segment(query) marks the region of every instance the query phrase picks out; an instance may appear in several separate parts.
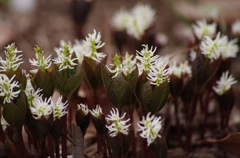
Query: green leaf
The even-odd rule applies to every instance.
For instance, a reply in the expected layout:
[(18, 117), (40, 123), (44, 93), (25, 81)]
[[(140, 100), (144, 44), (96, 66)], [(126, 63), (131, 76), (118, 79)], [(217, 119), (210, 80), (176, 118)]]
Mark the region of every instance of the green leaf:
[(50, 77), (52, 85), (53, 85), (62, 93), (64, 93), (64, 89), (66, 84), (66, 81), (58, 71), (57, 67), (56, 66), (55, 64), (54, 67), (52, 71), (52, 73), (50, 73)]
[(143, 108), (144, 109), (148, 112), (150, 112), (154, 113), (154, 110), (155, 112), (157, 108), (156, 105), (155, 106), (153, 102), (154, 98), (152, 90), (153, 92), (153, 90), (150, 84), (150, 82), (147, 82), (141, 86), (139, 95), (139, 99)]
[(111, 80), (110, 73), (104, 64), (101, 64), (101, 68), (102, 76), (103, 83), (106, 89), (107, 86), (108, 87), (109, 84)]
[(20, 96), (16, 104), (17, 105), (15, 105), (11, 103), (4, 106), (3, 111), (3, 116), (8, 123), (12, 126), (19, 128), (23, 125), (25, 120), (27, 108), (28, 108), (28, 104), (26, 95), (24, 91), (21, 91)]
[(127, 82), (124, 79), (120, 73), (117, 77), (113, 78), (106, 89), (107, 89), (107, 93), (109, 97), (109, 98), (114, 105), (115, 106), (118, 108), (121, 108), (128, 103), (132, 93)]
[(51, 124), (50, 132), (52, 136), (55, 140), (55, 141), (59, 139), (61, 137), (62, 133), (62, 120), (60, 119), (55, 119), (57, 120), (53, 121), (52, 126)]
[(159, 105), (158, 106), (157, 111), (156, 109), (155, 113), (162, 109), (165, 104), (166, 104), (169, 94), (169, 84), (167, 80), (166, 80), (158, 86), (154, 88), (153, 94), (154, 96), (154, 100), (155, 104)]
[(167, 156), (167, 145), (163, 138), (160, 138), (158, 136), (152, 144), (151, 143), (149, 147), (152, 151), (156, 157), (157, 158), (166, 158)]
[(7, 104), (6, 104), (3, 109), (3, 116), (6, 121), (12, 126), (14, 127), (21, 128), (24, 123), (25, 119), (25, 116), (19, 108), (15, 105), (11, 103)]
[(77, 69), (77, 70), (76, 74), (72, 75), (67, 81), (65, 87), (65, 92), (67, 95), (71, 95), (74, 91), (75, 90), (76, 90), (78, 86), (79, 86), (82, 79), (82, 69), (80, 65), (79, 65)]
[(38, 88), (42, 89), (41, 93), (42, 93), (44, 97), (51, 97), (54, 91), (54, 87), (55, 88), (50, 79), (50, 74), (48, 75), (40, 70), (39, 70), (35, 76), (33, 77), (32, 82), (34, 86), (35, 84), (35, 90), (39, 89)]

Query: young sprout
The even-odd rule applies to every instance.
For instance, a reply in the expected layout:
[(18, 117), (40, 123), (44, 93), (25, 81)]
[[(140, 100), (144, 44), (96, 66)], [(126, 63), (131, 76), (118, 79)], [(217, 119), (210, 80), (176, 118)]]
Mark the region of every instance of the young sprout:
[(90, 110), (90, 112), (93, 116), (97, 118), (102, 114), (104, 114), (102, 112), (102, 108), (98, 105), (96, 105), (96, 108), (92, 110)]
[(87, 105), (85, 104), (81, 104), (83, 103), (77, 105), (78, 109), (79, 110), (81, 110), (86, 116), (89, 112), (89, 109)]
[(216, 94), (221, 95), (222, 95), (230, 89), (233, 84), (237, 83), (237, 82), (233, 76), (231, 75), (229, 75), (229, 71), (225, 71), (227, 72), (223, 72), (222, 76), (219, 78), (221, 79), (216, 82), (217, 86), (214, 86), (213, 89), (214, 90)]
[(74, 69), (74, 67), (78, 64), (74, 62), (79, 59), (77, 58), (73, 58), (72, 60), (73, 50), (70, 45), (63, 41), (60, 41), (60, 48), (55, 48), (55, 52), (57, 53), (58, 57), (52, 60), (55, 62), (53, 63), (58, 65), (59, 71), (61, 71), (65, 69)]
[(13, 99), (18, 97), (18, 96), (21, 91), (22, 90), (17, 90), (16, 92), (15, 88), (19, 88), (18, 82), (17, 81), (13, 81), (13, 80), (15, 76), (15, 75), (10, 79), (4, 74), (0, 74), (0, 96), (3, 97), (3, 104), (8, 103), (10, 103)]
[(40, 119), (43, 115), (46, 118), (52, 113), (51, 98), (47, 99), (46, 97), (44, 101), (42, 98), (37, 98), (33, 100), (33, 106), (30, 106), (30, 109), (32, 114), (35, 119)]
[(16, 71), (20, 64), (25, 63), (22, 60), (22, 55), (18, 55), (16, 54), (21, 52), (23, 51), (18, 51), (15, 45), (15, 43), (13, 43), (4, 48), (7, 49), (4, 52), (6, 56), (6, 60), (3, 60), (0, 56), (0, 62), (2, 66), (0, 66), (0, 72), (4, 72), (9, 71), (11, 70)]
[(158, 60), (159, 56), (160, 55), (154, 55), (154, 54), (156, 50), (156, 46), (155, 48), (151, 47), (149, 50), (148, 45), (143, 45), (144, 48), (139, 52), (140, 51), (137, 51), (136, 56), (136, 58), (141, 62), (138, 65), (139, 70), (139, 74), (142, 74), (143, 70), (144, 71), (147, 73), (149, 73), (154, 63)]
[(104, 43), (102, 43), (100, 39), (101, 39), (101, 35), (100, 32), (98, 33), (94, 30), (95, 31), (91, 34), (88, 34), (88, 37), (83, 41), (85, 46), (83, 46), (87, 48), (88, 49), (84, 52), (83, 52), (85, 56), (89, 57), (90, 58), (91, 58), (96, 61), (101, 62), (102, 59), (106, 57), (106, 54), (99, 52), (96, 51), (101, 48), (106, 44)]
[(35, 55), (36, 59), (29, 59), (29, 61), (32, 66), (36, 66), (37, 68), (32, 70), (30, 70), (30, 72), (35, 74), (36, 72), (37, 74), (39, 68), (42, 72), (43, 72), (50, 67), (52, 63), (51, 59), (51, 55), (50, 55), (45, 59), (43, 50), (38, 46), (36, 45), (34, 49), (35, 53), (36, 51)]
[(66, 113), (67, 115), (67, 110), (66, 110), (68, 105), (67, 100), (64, 104), (62, 101), (62, 96), (60, 96), (55, 104), (52, 100), (51, 103), (52, 107), (53, 115), (54, 120), (59, 119), (65, 115)]
[(213, 40), (209, 37), (208, 36), (204, 36), (204, 37), (200, 45), (200, 50), (203, 52), (201, 53), (212, 61), (216, 60), (219, 56), (220, 57), (222, 50), (223, 52), (226, 48), (227, 42), (228, 44), (228, 40), (227, 36), (222, 36), (221, 38), (220, 33), (218, 33), (216, 38)]
[(162, 121), (160, 116), (158, 117), (157, 117), (153, 115), (151, 117), (151, 113), (148, 113), (146, 118), (143, 116), (142, 120), (137, 123), (138, 127), (139, 127), (138, 131), (140, 132), (140, 136), (145, 139), (147, 139), (147, 143), (148, 147), (151, 143), (155, 142), (154, 141), (157, 137), (161, 138), (161, 135), (159, 133), (162, 128)]
[(194, 33), (199, 40), (200, 40), (205, 36), (209, 36), (211, 39), (216, 33), (216, 28), (217, 24), (216, 23), (208, 24), (207, 25), (206, 19), (204, 19), (202, 20), (196, 21), (196, 23), (197, 25), (194, 24), (193, 27), (192, 25)]
[(107, 124), (106, 127), (107, 127), (109, 131), (109, 135), (112, 137), (116, 137), (118, 133), (121, 133), (125, 135), (128, 135), (129, 126), (131, 126), (131, 124), (127, 124), (130, 120), (131, 119), (124, 120), (124, 118), (126, 114), (126, 111), (120, 118), (119, 113), (119, 112), (117, 108), (115, 110), (114, 108), (110, 111), (110, 115), (107, 116), (109, 117), (106, 117), (107, 122), (111, 125), (108, 126)]

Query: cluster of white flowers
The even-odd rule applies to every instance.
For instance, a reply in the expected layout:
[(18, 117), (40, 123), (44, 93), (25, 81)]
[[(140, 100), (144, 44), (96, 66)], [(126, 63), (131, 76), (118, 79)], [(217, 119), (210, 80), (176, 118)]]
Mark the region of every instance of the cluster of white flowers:
[(0, 74), (0, 96), (3, 97), (3, 104), (8, 103), (10, 103), (13, 99), (18, 97), (21, 91), (22, 90), (13, 91), (16, 89), (14, 88), (18, 88), (20, 87), (17, 81), (13, 81), (13, 80), (15, 76), (15, 74), (10, 80), (7, 75), (3, 74)]
[(114, 74), (112, 77), (113, 78), (117, 76), (118, 74), (122, 72), (126, 77), (127, 75), (131, 74), (131, 72), (135, 70), (136, 66), (135, 63), (136, 65), (136, 58), (133, 58), (133, 55), (128, 55), (130, 54), (126, 53), (122, 60), (122, 63), (121, 60), (121, 56), (120, 56), (117, 54), (115, 54), (114, 58), (114, 62), (113, 64), (109, 64), (113, 66), (113, 69), (111, 69), (108, 67), (107, 67), (110, 72)]
[(169, 69), (167, 68), (165, 67), (167, 67), (167, 63), (163, 62), (159, 59), (154, 63), (154, 65), (152, 67), (150, 72), (149, 73), (147, 78), (149, 79), (151, 84), (154, 85), (158, 86), (166, 80), (168, 80), (169, 82), (168, 73)]
[(98, 33), (94, 30), (95, 31), (91, 34), (88, 34), (88, 38), (87, 36), (86, 39), (82, 41), (76, 41), (75, 45), (73, 46), (74, 52), (75, 50), (77, 57), (78, 55), (79, 63), (83, 63), (82, 62), (84, 56), (91, 58), (96, 61), (99, 62), (101, 62), (102, 59), (106, 57), (106, 54), (105, 54), (101, 52), (97, 52), (97, 50), (101, 48), (106, 44), (101, 42), (101, 35), (99, 31)]
[(62, 41), (60, 41), (60, 47), (54, 49), (58, 56), (58, 57), (52, 60), (55, 62), (53, 63), (58, 65), (59, 71), (61, 71), (65, 69), (74, 69), (74, 67), (78, 64), (74, 62), (79, 59), (77, 58), (73, 58), (72, 60), (73, 50), (71, 47), (71, 46), (70, 42), (68, 45), (66, 42)]
[(33, 116), (36, 119), (40, 119), (43, 115), (43, 117), (48, 118), (49, 115), (53, 113), (53, 118), (54, 120), (59, 119), (64, 116), (67, 112), (67, 110), (66, 110), (68, 105), (67, 100), (64, 104), (62, 101), (62, 96), (60, 96), (56, 102), (53, 101), (51, 97), (47, 99), (46, 97), (43, 101), (42, 97), (43, 96), (39, 94), (40, 92), (40, 90), (34, 92), (34, 90), (27, 90), (25, 91), (27, 95), (28, 101), (30, 103), (30, 107), (29, 107)]
[(182, 76), (182, 75), (186, 75), (191, 76), (192, 72), (191, 67), (188, 63), (188, 61), (184, 61), (186, 62), (180, 62), (182, 63), (178, 64), (175, 62), (174, 61), (171, 65), (170, 63), (169, 71), (169, 75), (172, 75), (170, 74), (177, 76), (179, 78), (183, 77)]
[(213, 41), (210, 37), (206, 36), (205, 35), (202, 41), (200, 46), (200, 50), (201, 50), (203, 55), (210, 59), (211, 61), (215, 60), (219, 57), (222, 56), (223, 61), (224, 60), (230, 58), (234, 58), (236, 57), (239, 50), (239, 48), (236, 43), (237, 41), (237, 39), (231, 40), (229, 41), (227, 36), (221, 36), (220, 33), (218, 33), (216, 38)]
[(89, 112), (89, 109), (87, 105), (85, 104), (81, 104), (83, 103), (77, 105), (78, 109), (79, 110), (81, 110), (86, 116)]
[(97, 118), (102, 114), (104, 114), (102, 112), (102, 108), (98, 105), (96, 105), (96, 108), (91, 110), (90, 109), (90, 113), (93, 114), (91, 115)]
[(131, 119), (124, 120), (126, 113), (126, 111), (120, 118), (119, 113), (119, 112), (117, 108), (115, 110), (114, 108), (110, 111), (110, 115), (107, 116), (109, 117), (106, 117), (107, 122), (111, 125), (108, 126), (107, 124), (106, 127), (107, 127), (109, 131), (109, 135), (112, 137), (116, 137), (118, 133), (121, 133), (125, 135), (128, 135), (129, 126), (131, 126), (131, 124), (127, 124), (130, 120)]
[(194, 33), (199, 40), (201, 40), (204, 36), (208, 36), (212, 38), (216, 33), (216, 28), (217, 24), (216, 23), (208, 24), (207, 23), (205, 19), (197, 21), (196, 22), (197, 25), (194, 24), (193, 27), (192, 25)]
[(115, 30), (120, 31), (125, 31), (130, 35), (132, 36), (138, 40), (140, 40), (145, 31), (151, 26), (155, 19), (155, 16), (156, 12), (148, 5), (144, 5), (140, 3), (138, 4), (132, 8), (132, 10), (128, 12), (124, 9), (122, 9), (114, 14), (112, 19), (111, 23)]
[(46, 69), (50, 68), (50, 67), (52, 63), (51, 59), (51, 55), (50, 55), (46, 58), (44, 57), (44, 53), (39, 46), (36, 45), (36, 47), (34, 49), (36, 53), (35, 54), (36, 59), (29, 59), (29, 61), (32, 66), (36, 66), (37, 68), (37, 69), (30, 70), (30, 72), (35, 74), (36, 72), (37, 74), (38, 70), (39, 69), (44, 72)]
[(144, 47), (140, 52), (138, 51), (137, 50), (136, 57), (140, 62), (138, 65), (139, 70), (139, 74), (142, 74), (143, 71), (147, 72), (148, 73), (149, 73), (151, 69), (155, 62), (159, 59), (159, 55), (154, 55), (154, 54), (156, 50), (156, 46), (155, 48), (151, 47), (149, 50), (148, 45), (143, 45)]
[(162, 128), (162, 121), (160, 116), (158, 117), (157, 117), (153, 115), (151, 117), (151, 113), (148, 113), (146, 117), (143, 116), (142, 120), (137, 123), (138, 127), (139, 127), (138, 131), (142, 132), (140, 134), (140, 136), (143, 138), (147, 139), (147, 143), (148, 147), (151, 143), (155, 142), (154, 141), (157, 137), (161, 138), (161, 135), (159, 133)]
[(221, 79), (216, 82), (217, 86), (214, 86), (213, 89), (215, 92), (216, 93), (219, 95), (223, 95), (224, 93), (230, 89), (233, 84), (237, 83), (237, 82), (233, 76), (231, 74), (229, 77), (229, 71), (225, 71), (227, 72), (223, 72), (222, 76), (219, 78)]
[(23, 52), (16, 49), (18, 48), (15, 47), (15, 43), (13, 43), (4, 48), (7, 49), (4, 52), (6, 56), (6, 60), (3, 60), (1, 56), (0, 58), (0, 62), (1, 64), (0, 68), (0, 72), (5, 72), (11, 70), (12, 70), (16, 71), (20, 64), (25, 63), (22, 60), (22, 53), (21, 55), (17, 55), (17, 53)]
[(235, 35), (240, 35), (240, 20), (235, 21), (232, 25), (232, 33)]

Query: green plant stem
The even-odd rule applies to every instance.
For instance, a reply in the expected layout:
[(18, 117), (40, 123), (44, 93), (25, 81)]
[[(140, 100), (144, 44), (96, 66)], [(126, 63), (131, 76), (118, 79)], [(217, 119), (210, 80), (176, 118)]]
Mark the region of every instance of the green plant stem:
[(175, 116), (176, 125), (177, 131), (178, 142), (180, 147), (183, 147), (183, 144), (181, 134), (181, 127), (179, 121), (180, 120), (179, 117), (179, 107), (177, 99), (178, 101), (178, 97), (174, 97), (173, 100), (174, 100), (174, 104)]
[(130, 122), (132, 125), (130, 128), (131, 142), (133, 157), (133, 158), (137, 158), (136, 146), (136, 142), (134, 129), (134, 125), (133, 121), (134, 123), (133, 118), (133, 110), (130, 110), (129, 112), (130, 118)]
[(48, 138), (48, 145), (50, 158), (54, 158), (54, 152), (53, 139), (49, 133)]
[(57, 140), (53, 141), (55, 142), (55, 150), (56, 158), (60, 158), (59, 149), (59, 141)]
[(62, 158), (67, 158), (67, 114), (62, 117), (63, 126), (62, 141)]

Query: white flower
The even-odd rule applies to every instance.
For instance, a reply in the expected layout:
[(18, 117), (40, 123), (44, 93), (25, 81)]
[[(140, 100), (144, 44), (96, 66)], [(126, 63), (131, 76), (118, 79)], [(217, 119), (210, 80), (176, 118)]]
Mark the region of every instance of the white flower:
[(159, 117), (153, 116), (155, 115), (149, 116), (152, 114), (148, 113), (146, 119), (143, 115), (142, 121), (139, 121), (137, 124), (139, 128), (138, 131), (142, 132), (140, 134), (140, 136), (143, 138), (147, 139), (147, 143), (148, 147), (151, 143), (155, 142), (154, 141), (157, 137), (161, 138), (161, 135), (159, 133), (162, 128), (162, 123), (160, 115)]
[(155, 19), (155, 10), (153, 10), (150, 6), (141, 4), (137, 4), (130, 12), (131, 16), (129, 16), (129, 20), (127, 24), (127, 32), (130, 36), (131, 35), (138, 40), (140, 40), (145, 31), (149, 28), (154, 21)]
[(96, 105), (96, 108), (91, 110), (90, 111), (90, 112), (93, 116), (97, 118), (102, 114), (104, 114), (102, 112), (102, 108), (98, 105)]
[(232, 33), (235, 35), (240, 35), (240, 20), (235, 21), (232, 25)]
[(26, 94), (29, 105), (32, 106), (33, 104), (33, 100), (37, 98), (41, 98), (42, 96), (43, 95), (39, 93), (43, 90), (39, 88), (39, 90), (38, 88), (36, 92), (31, 83), (31, 81), (28, 77), (27, 81), (27, 85), (25, 90), (25, 94)]
[(189, 54), (189, 60), (193, 62), (196, 58), (197, 56), (197, 52), (193, 49), (192, 49)]
[(134, 71), (136, 67), (136, 58), (132, 56), (134, 55), (129, 55), (128, 52), (127, 52), (123, 58), (122, 65), (122, 70), (125, 76), (127, 76), (127, 75), (132, 73), (132, 71)]
[(182, 76), (182, 75), (186, 75), (191, 76), (192, 72), (191, 68), (188, 64), (188, 61), (185, 61), (185, 62), (178, 64), (175, 62), (170, 65), (169, 71), (169, 75), (173, 74), (174, 75), (178, 77), (179, 78), (183, 77)]
[(74, 69), (75, 66), (79, 64), (75, 63), (75, 61), (79, 59), (77, 58), (73, 58), (72, 60), (73, 50), (70, 45), (63, 41), (60, 41), (60, 48), (55, 48), (55, 52), (57, 53), (58, 57), (52, 60), (55, 62), (53, 63), (58, 65), (59, 71), (61, 71), (68, 68), (70, 69)]
[(110, 72), (114, 74), (112, 77), (113, 78), (115, 78), (119, 73), (123, 71), (123, 69), (121, 61), (121, 56), (120, 56), (117, 54), (115, 54), (114, 59), (112, 60), (114, 60), (113, 64), (109, 64), (114, 67), (111, 69), (107, 66), (107, 68)]
[(29, 59), (29, 61), (32, 66), (36, 66), (37, 68), (37, 69), (30, 70), (31, 73), (37, 73), (38, 71), (38, 69), (39, 69), (44, 72), (46, 72), (44, 71), (50, 67), (52, 63), (51, 59), (51, 55), (49, 55), (45, 60), (44, 53), (39, 46), (35, 45), (37, 46), (33, 49), (36, 51), (35, 55), (36, 59)]
[(89, 46), (82, 41), (76, 40), (75, 39), (75, 44), (73, 45), (73, 49), (75, 52), (78, 59), (78, 63), (81, 64), (82, 64), (82, 62), (84, 58), (85, 54), (84, 53), (88, 52), (90, 48), (89, 47)]
[(126, 111), (120, 118), (119, 113), (119, 112), (117, 108), (114, 111), (114, 107), (110, 112), (111, 115), (108, 115), (108, 117), (106, 117), (107, 122), (111, 125), (108, 126), (107, 124), (106, 127), (108, 128), (110, 136), (112, 137), (116, 137), (118, 133), (121, 133), (125, 135), (128, 135), (129, 126), (131, 126), (131, 124), (127, 124), (130, 120), (131, 119), (124, 120), (124, 118), (126, 114)]
[(25, 63), (22, 60), (22, 55), (18, 55), (16, 54), (21, 52), (23, 51), (18, 51), (16, 47), (15, 48), (15, 43), (11, 43), (13, 44), (6, 46), (8, 47), (5, 47), (6, 50), (4, 52), (6, 56), (6, 60), (3, 60), (0, 56), (0, 62), (2, 66), (0, 66), (0, 72), (4, 72), (8, 71), (12, 69), (14, 71), (18, 69), (16, 68), (18, 68), (20, 64)]
[(124, 9), (122, 9), (120, 10), (114, 14), (111, 21), (111, 25), (113, 26), (116, 31), (123, 31), (127, 29), (127, 25), (129, 22), (129, 18), (131, 15)]
[(83, 46), (87, 48), (86, 52), (83, 52), (85, 56), (89, 57), (90, 58), (91, 58), (96, 61), (101, 62), (102, 59), (106, 57), (106, 54), (99, 52), (97, 52), (97, 48), (98, 49), (103, 47), (105, 43), (103, 43), (100, 41), (101, 37), (100, 31), (98, 34), (94, 29), (94, 32), (92, 34), (88, 34), (88, 37), (83, 41), (85, 46)]
[(202, 39), (204, 36), (208, 36), (212, 38), (216, 33), (216, 25), (217, 27), (216, 23), (208, 24), (207, 23), (205, 19), (204, 19), (200, 21), (195, 22), (198, 24), (196, 25), (191, 26), (193, 27), (193, 29), (194, 33), (198, 39)]
[(222, 95), (227, 91), (230, 89), (233, 84), (237, 83), (237, 82), (233, 76), (231, 74), (229, 77), (229, 71), (225, 71), (227, 72), (223, 72), (222, 76), (219, 78), (221, 79), (216, 82), (217, 84), (217, 86), (214, 86), (213, 89), (218, 95)]
[(10, 126), (7, 121), (3, 118), (3, 117), (2, 115), (1, 122), (1, 123), (3, 131), (5, 131), (8, 125), (9, 126)]
[(169, 80), (168, 75), (168, 68), (166, 68), (167, 64), (168, 63), (164, 63), (159, 60), (157, 60), (155, 64), (152, 67), (149, 73), (148, 72), (148, 76), (147, 78), (151, 81), (150, 83), (154, 85), (158, 86), (166, 80), (170, 81)]
[(62, 101), (62, 96), (60, 96), (55, 104), (52, 100), (51, 103), (52, 107), (53, 115), (54, 120), (59, 119), (65, 115), (66, 113), (67, 115), (67, 110), (66, 110), (68, 105), (67, 100), (64, 104)]
[(89, 112), (89, 109), (87, 105), (85, 104), (81, 104), (83, 103), (77, 105), (78, 109), (79, 110), (81, 110), (86, 116)]
[(47, 99), (46, 97), (44, 101), (42, 98), (37, 98), (33, 100), (33, 106), (31, 106), (29, 107), (33, 116), (36, 119), (40, 119), (43, 115), (46, 118), (52, 113), (51, 98)]
[(239, 53), (239, 48), (237, 44), (238, 40), (239, 39), (233, 39), (226, 43), (225, 48), (222, 52), (221, 50), (221, 55), (223, 60), (225, 60), (229, 58), (236, 58), (237, 56), (238, 51)]
[(148, 45), (142, 45), (145, 47), (140, 51), (141, 52), (137, 51), (136, 57), (139, 61), (140, 59), (140, 64), (138, 64), (139, 72), (140, 75), (143, 71), (143, 70), (148, 73), (150, 72), (151, 68), (154, 63), (155, 62), (156, 62), (159, 57), (159, 55), (154, 55), (154, 54), (156, 50), (156, 46), (155, 48), (151, 47), (149, 51)]
[(18, 82), (17, 81), (13, 81), (13, 80), (15, 76), (15, 74), (9, 81), (9, 78), (4, 74), (0, 74), (0, 96), (4, 97), (3, 104), (8, 103), (9, 103), (15, 98), (17, 98), (21, 91), (21, 90), (14, 91), (15, 88), (19, 88)]
[(228, 43), (228, 39), (227, 36), (224, 36), (220, 37), (220, 33), (218, 33), (216, 38), (213, 40), (209, 37), (208, 36), (204, 36), (204, 37), (200, 45), (200, 50), (201, 50), (203, 55), (210, 59), (212, 61), (217, 59), (221, 54), (221, 52), (225, 50), (226, 48), (226, 44)]

